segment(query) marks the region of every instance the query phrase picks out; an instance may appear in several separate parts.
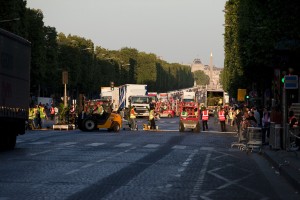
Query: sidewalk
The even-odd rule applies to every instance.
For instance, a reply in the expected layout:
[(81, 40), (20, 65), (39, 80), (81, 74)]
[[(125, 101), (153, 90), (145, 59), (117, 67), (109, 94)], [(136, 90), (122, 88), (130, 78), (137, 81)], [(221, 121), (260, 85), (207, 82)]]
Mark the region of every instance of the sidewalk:
[(280, 150), (274, 151), (276, 150), (271, 150), (269, 147), (265, 146), (262, 150), (262, 154), (278, 171), (299, 193), (300, 191), (300, 153), (299, 149), (298, 151), (289, 152), (285, 150)]

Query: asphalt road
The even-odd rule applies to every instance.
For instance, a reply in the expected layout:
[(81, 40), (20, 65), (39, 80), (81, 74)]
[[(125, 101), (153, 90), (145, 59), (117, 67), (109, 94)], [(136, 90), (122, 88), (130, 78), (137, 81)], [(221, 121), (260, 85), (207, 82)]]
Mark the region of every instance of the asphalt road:
[(130, 131), (126, 128), (118, 133), (109, 132), (102, 130), (91, 132), (82, 132), (78, 130), (64, 131), (47, 130), (43, 131), (29, 131), (24, 135), (18, 137), (16, 149), (12, 151), (0, 152), (0, 200), (67, 199), (185, 199), (220, 199), (224, 200), (241, 199), (300, 199), (298, 195), (274, 169), (257, 153), (247, 153), (231, 147), (231, 143), (237, 140), (234, 132), (223, 133), (218, 132), (219, 126), (210, 121), (209, 126), (209, 131), (197, 133), (187, 131), (183, 133), (178, 132), (178, 118), (169, 119), (164, 118), (156, 122), (159, 127), (160, 131), (141, 131), (142, 125), (147, 121), (143, 119), (138, 119), (139, 131)]

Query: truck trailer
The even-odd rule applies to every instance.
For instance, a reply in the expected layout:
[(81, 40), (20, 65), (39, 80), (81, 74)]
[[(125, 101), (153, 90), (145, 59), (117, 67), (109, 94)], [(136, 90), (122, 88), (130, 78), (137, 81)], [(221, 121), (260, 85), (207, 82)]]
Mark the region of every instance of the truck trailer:
[(209, 112), (209, 115), (213, 115), (215, 108), (215, 107), (222, 106), (222, 108), (225, 104), (225, 92), (222, 90), (207, 90), (206, 92), (206, 96), (205, 105)]
[(0, 149), (13, 149), (16, 144), (16, 139), (18, 135), (25, 134), (25, 121), (27, 120), (29, 104), (30, 90), (30, 72), (31, 50), (31, 45), (29, 41), (3, 29), (0, 29), (0, 100), (0, 125), (1, 129), (0, 136)]
[(150, 98), (147, 94), (147, 85), (141, 84), (124, 84), (126, 85), (119, 86), (119, 110), (128, 110), (131, 106), (135, 106), (136, 112), (140, 117), (145, 116), (149, 116), (149, 111), (151, 100), (151, 96)]
[(110, 87), (101, 87), (101, 99), (104, 99), (110, 101), (113, 105), (113, 111), (117, 111), (119, 106), (119, 87), (114, 87), (113, 89)]

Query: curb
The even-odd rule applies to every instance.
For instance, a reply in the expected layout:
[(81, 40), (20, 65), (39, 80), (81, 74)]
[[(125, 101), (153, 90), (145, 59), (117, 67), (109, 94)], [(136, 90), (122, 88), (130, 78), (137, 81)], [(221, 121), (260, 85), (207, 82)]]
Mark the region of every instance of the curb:
[(269, 153), (265, 151), (262, 154), (264, 158), (265, 158), (279, 171), (280, 175), (282, 175), (299, 193), (300, 191), (300, 171), (298, 171), (291, 166), (289, 162), (286, 162), (282, 163), (280, 159), (277, 155), (270, 155), (273, 153)]

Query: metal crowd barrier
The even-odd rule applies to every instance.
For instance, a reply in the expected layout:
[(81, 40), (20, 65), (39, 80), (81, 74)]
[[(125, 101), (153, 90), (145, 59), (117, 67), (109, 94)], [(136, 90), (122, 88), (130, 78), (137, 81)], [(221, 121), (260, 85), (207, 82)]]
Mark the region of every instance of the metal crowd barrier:
[(281, 125), (282, 124), (276, 124), (273, 122), (271, 122), (270, 125), (270, 135), (269, 144), (270, 148), (276, 150), (276, 149), (280, 149), (281, 148), (280, 141), (280, 133), (282, 132), (283, 128)]

